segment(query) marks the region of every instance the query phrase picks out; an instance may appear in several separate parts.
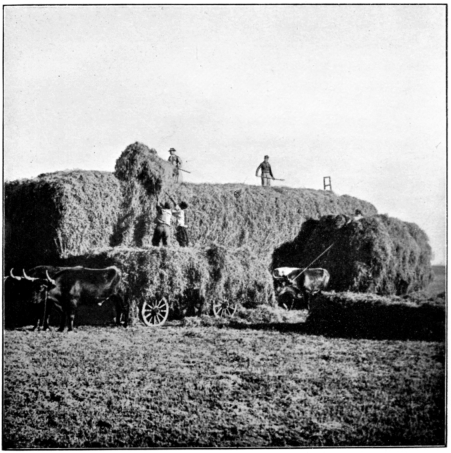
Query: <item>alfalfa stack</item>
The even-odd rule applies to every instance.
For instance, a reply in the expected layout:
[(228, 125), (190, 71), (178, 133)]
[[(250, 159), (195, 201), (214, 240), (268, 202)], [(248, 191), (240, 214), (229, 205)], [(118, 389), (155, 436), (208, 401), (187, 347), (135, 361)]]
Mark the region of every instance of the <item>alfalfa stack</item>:
[(353, 221), (344, 216), (325, 216), (318, 220), (310, 219), (306, 221), (295, 239), (285, 243), (274, 252), (272, 267), (288, 266), (299, 267), (306, 267), (332, 245), (330, 249), (314, 263), (313, 267), (323, 267), (331, 273), (329, 288), (338, 291), (369, 292), (382, 295), (403, 294), (425, 288), (432, 281), (431, 250), (426, 234), (416, 225), (383, 215), (376, 215)]
[(119, 181), (110, 172), (73, 170), (40, 175), (36, 178), (7, 182), (5, 186), (5, 224), (6, 228), (5, 255), (5, 265), (7, 269), (14, 267), (31, 267), (35, 265), (55, 263), (58, 259), (74, 254), (82, 254), (97, 248), (108, 246), (119, 216), (121, 194)]

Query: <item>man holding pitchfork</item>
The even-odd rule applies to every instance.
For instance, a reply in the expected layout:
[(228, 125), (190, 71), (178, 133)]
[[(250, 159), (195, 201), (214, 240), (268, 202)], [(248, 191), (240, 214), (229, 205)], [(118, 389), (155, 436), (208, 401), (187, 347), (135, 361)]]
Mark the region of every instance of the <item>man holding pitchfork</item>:
[(271, 179), (275, 180), (272, 173), (271, 166), (269, 163), (269, 156), (265, 155), (267, 156), (264, 156), (264, 160), (259, 166), (256, 171), (256, 175), (258, 178), (258, 172), (261, 168), (261, 176), (262, 186), (271, 186)]

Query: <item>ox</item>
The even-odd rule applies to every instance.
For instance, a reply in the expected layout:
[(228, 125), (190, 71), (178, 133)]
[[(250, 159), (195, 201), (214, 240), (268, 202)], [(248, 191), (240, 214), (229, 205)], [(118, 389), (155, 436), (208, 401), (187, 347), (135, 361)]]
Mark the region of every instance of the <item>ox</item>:
[[(36, 330), (40, 326), (41, 322), (44, 330), (49, 329), (49, 321), (53, 304), (47, 300), (47, 292), (54, 287), (49, 278), (52, 277), (62, 270), (74, 269), (70, 267), (62, 267), (45, 265), (41, 265), (33, 268), (28, 271), (28, 275), (23, 269), (23, 278), (28, 281), (35, 282), (40, 281), (40, 284), (34, 283), (34, 290), (28, 299), (32, 301), (32, 308), (34, 316), (34, 326), (33, 330)], [(77, 266), (74, 268), (81, 268), (81, 266)]]
[[(4, 278), (5, 300), (7, 324), (10, 320), (9, 317), (17, 318), (24, 309), (28, 310), (25, 317), (31, 316), (34, 324), (34, 330), (38, 327), (41, 318), (44, 305), (42, 302), (42, 295), (52, 286), (45, 275), (40, 277), (30, 278), (23, 269), (23, 276), (15, 276), (12, 268), (9, 275)], [(19, 317), (24, 318), (23, 314)], [(32, 304), (29, 303), (31, 299)]]
[(286, 295), (290, 300), (290, 309), (301, 299), (306, 303), (308, 310), (310, 307), (310, 303), (313, 296), (327, 287), (331, 276), (327, 270), (320, 268), (305, 269), (301, 268), (283, 267), (274, 269), (273, 274), (276, 295), (280, 304), (284, 306), (282, 296)]
[[(45, 294), (48, 304), (56, 307), (61, 310), (61, 321), (59, 331), (64, 331), (67, 318), (69, 331), (73, 330), (74, 321), (75, 315), (78, 305), (83, 304), (100, 305), (108, 299), (115, 302), (116, 308), (116, 322), (120, 325), (121, 314), (124, 314), (124, 326), (126, 327), (128, 323), (129, 311), (128, 303), (125, 302), (120, 290), (121, 276), (120, 270), (116, 266), (111, 266), (104, 269), (92, 269), (80, 267), (64, 268), (51, 277), (46, 269), (47, 282), (51, 285)], [(43, 327), (48, 327), (48, 323)]]

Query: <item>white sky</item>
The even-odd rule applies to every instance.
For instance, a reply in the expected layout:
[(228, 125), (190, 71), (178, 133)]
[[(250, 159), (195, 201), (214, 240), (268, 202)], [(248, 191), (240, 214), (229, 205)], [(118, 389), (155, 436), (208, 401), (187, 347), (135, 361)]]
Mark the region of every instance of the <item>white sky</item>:
[(139, 141), (156, 148), (160, 156), (167, 159), (169, 147), (175, 147), (191, 172), (184, 180), (198, 182), (259, 184), (254, 170), (268, 153), (275, 177), (286, 179), (281, 185), (322, 189), (323, 176), (331, 176), (335, 193), (352, 195), (373, 203), (380, 212), (417, 224), (428, 233), (437, 263), (445, 262), (446, 180), (446, 12), (445, 5), (261, 6), (69, 6), (51, 7), (9, 6), (4, 9), (4, 179), (9, 180), (36, 176), (41, 173), (74, 168), (113, 171), (116, 160), (128, 144)]

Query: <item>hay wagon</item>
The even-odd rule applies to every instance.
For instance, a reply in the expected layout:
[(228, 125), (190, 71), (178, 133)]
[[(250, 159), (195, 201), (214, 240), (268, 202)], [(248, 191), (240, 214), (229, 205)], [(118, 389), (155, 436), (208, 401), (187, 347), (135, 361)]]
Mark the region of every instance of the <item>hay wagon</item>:
[[(166, 295), (160, 295), (148, 298), (142, 302), (140, 310), (141, 318), (145, 325), (150, 327), (161, 326), (167, 321), (170, 311), (171, 294)], [(232, 317), (236, 312), (238, 304), (234, 301), (227, 300), (218, 300), (212, 301), (212, 312), (214, 316), (218, 318), (223, 317)]]
[(87, 254), (68, 258), (62, 264), (66, 266), (80, 265), (92, 268), (102, 268), (113, 265), (118, 267), (122, 274), (121, 292), (130, 301), (131, 317), (139, 319), (147, 326), (163, 326), (170, 316), (175, 319), (203, 314), (212, 314), (216, 317), (231, 317), (236, 313), (238, 306), (270, 304), (273, 296), (272, 279), (265, 265), (246, 250), (231, 250), (216, 244), (212, 244), (208, 247), (112, 247)]

